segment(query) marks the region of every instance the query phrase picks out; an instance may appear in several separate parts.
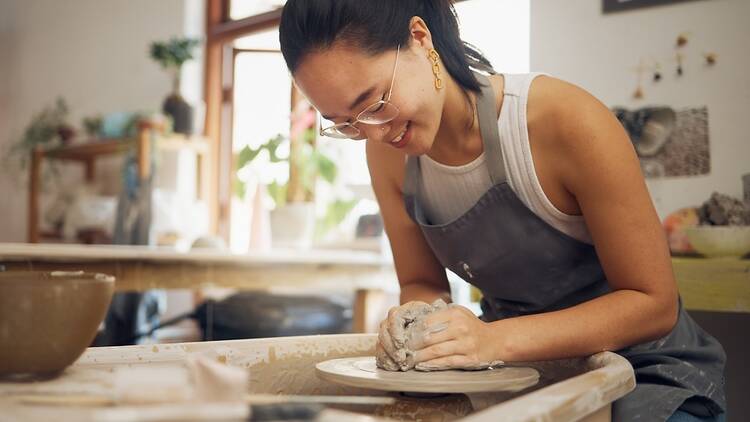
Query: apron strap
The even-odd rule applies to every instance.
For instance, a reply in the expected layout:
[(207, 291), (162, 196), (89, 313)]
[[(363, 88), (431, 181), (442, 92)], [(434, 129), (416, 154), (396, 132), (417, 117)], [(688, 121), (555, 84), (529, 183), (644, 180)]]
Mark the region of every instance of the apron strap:
[(481, 95), (477, 95), (477, 112), (483, 144), (485, 156), (485, 161), (487, 165), (493, 185), (497, 185), (506, 181), (506, 173), (503, 158), (501, 141), (500, 140), (498, 126), (498, 119), (496, 111), (495, 93), (489, 80), (484, 74), (474, 73), (482, 86), (481, 91)]
[(419, 157), (415, 156), (407, 156), (405, 171), (405, 178), (403, 186), (403, 196), (415, 198), (417, 193), (418, 183), (421, 171), (420, 166)]

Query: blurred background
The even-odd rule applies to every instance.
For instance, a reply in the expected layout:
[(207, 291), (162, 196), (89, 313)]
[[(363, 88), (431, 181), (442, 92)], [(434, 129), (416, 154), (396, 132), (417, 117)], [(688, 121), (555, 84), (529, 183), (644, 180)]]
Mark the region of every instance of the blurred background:
[[(115, 273), (118, 291), (95, 344), (103, 345), (362, 331), (372, 331), (388, 307), (398, 302), (398, 285), (366, 165), (363, 142), (328, 139), (317, 135), (317, 114), (293, 86), (279, 49), (278, 24), (283, 0), (0, 0), (0, 264), (6, 269), (84, 269)], [(747, 81), (750, 2), (743, 0), (466, 0), (455, 3), (463, 38), (481, 49), (500, 73), (543, 72), (582, 86), (609, 107), (627, 130), (638, 153), (652, 198), (667, 233), (683, 301), (697, 320), (723, 342), (730, 354), (730, 406), (747, 406), (735, 399), (747, 391), (749, 375), (740, 360), (750, 352), (747, 337), (750, 307), (750, 138), (750, 85)], [(478, 311), (479, 294), (456, 276), (450, 275), (453, 299)]]

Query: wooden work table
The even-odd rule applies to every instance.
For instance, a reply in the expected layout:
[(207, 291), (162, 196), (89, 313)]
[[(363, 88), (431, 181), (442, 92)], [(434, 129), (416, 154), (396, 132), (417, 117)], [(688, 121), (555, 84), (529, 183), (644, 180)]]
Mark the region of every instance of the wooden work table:
[[(283, 395), (316, 396), (357, 396), (361, 398), (393, 398), (393, 403), (374, 406), (346, 406), (340, 409), (326, 409), (315, 421), (394, 422), (398, 420), (453, 420), (465, 422), (500, 421), (526, 422), (543, 421), (564, 421), (603, 422), (611, 420), (611, 403), (629, 392), (636, 385), (632, 367), (623, 357), (610, 352), (603, 352), (587, 358), (528, 363), (542, 374), (539, 384), (518, 390), (462, 394), (441, 394), (419, 397), (343, 385), (324, 380), (316, 374), (316, 364), (331, 359), (374, 355), (378, 335), (370, 334), (328, 335), (171, 344), (89, 348), (78, 361), (57, 378), (45, 381), (20, 383), (0, 383), (0, 419), (32, 421), (67, 420), (83, 421), (120, 420), (182, 420), (187, 410), (191, 420), (209, 420), (199, 415), (211, 415), (211, 420), (247, 420), (247, 404), (240, 401), (220, 403), (190, 400), (189, 390), (215, 378), (211, 376), (189, 377), (187, 363), (200, 358), (215, 360), (246, 374), (248, 381), (246, 400)], [(148, 404), (132, 399), (133, 392), (151, 391)], [(148, 370), (158, 370), (161, 376), (143, 377)], [(172, 417), (154, 418), (160, 411)], [(186, 377), (184, 384), (175, 385), (182, 375)], [(179, 389), (183, 394), (168, 394)], [(342, 413), (348, 409), (357, 413)]]
[[(81, 270), (107, 273), (117, 276), (116, 289), (121, 291), (156, 289), (197, 289), (216, 286), (244, 289), (264, 289), (278, 288), (305, 291), (355, 291), (353, 329), (357, 332), (372, 332), (384, 315), (389, 293), (395, 297), (398, 287), (392, 262), (375, 253), (342, 251), (299, 251), (281, 250), (242, 255), (216, 252), (178, 252), (171, 250), (130, 246), (96, 246), (0, 243), (0, 265), (10, 270)], [(727, 394), (735, 416), (750, 415), (742, 399), (750, 387), (747, 382), (750, 378), (742, 359), (749, 351), (744, 333), (750, 313), (750, 260), (690, 258), (672, 259), (674, 271), (684, 305), (705, 329), (720, 339), (730, 357), (727, 369)]]
[(373, 330), (379, 320), (379, 310), (372, 306), (373, 298), (377, 299), (385, 292), (398, 292), (398, 287), (392, 262), (378, 254), (370, 252), (334, 250), (311, 250), (307, 251), (273, 250), (248, 254), (235, 254), (227, 252), (205, 251), (178, 252), (172, 249), (137, 246), (99, 246), (43, 244), (0, 243), (0, 263), (6, 270), (77, 271), (98, 272), (116, 276), (116, 291), (141, 291), (151, 289), (195, 289), (221, 287), (249, 290), (290, 289), (303, 292), (316, 291), (354, 292), (355, 296), (353, 329), (358, 333)]
[[(117, 278), (116, 289), (120, 291), (141, 291), (151, 289), (195, 289), (213, 287), (224, 287), (248, 290), (267, 290), (272, 288), (325, 291), (355, 291), (354, 327), (357, 332), (371, 331), (381, 319), (382, 293), (397, 294), (398, 286), (392, 262), (381, 255), (369, 252), (333, 250), (275, 250), (246, 254), (209, 251), (180, 252), (170, 249), (135, 246), (100, 246), (0, 243), (0, 264), (8, 270), (81, 270), (111, 274)], [(750, 260), (731, 259), (673, 258), (673, 267), (684, 304), (688, 310), (750, 313)]]

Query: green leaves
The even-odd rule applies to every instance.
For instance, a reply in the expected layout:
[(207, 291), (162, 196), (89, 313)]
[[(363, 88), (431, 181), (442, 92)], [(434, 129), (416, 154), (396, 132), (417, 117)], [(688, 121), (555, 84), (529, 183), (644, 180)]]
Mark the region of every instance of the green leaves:
[[(257, 159), (264, 149), (268, 154), (268, 160), (261, 157), (260, 161), (266, 165), (284, 162), (296, 169), (298, 178), (296, 179), (301, 185), (303, 194), (304, 200), (312, 200), (316, 182), (319, 178), (332, 185), (336, 182), (338, 175), (338, 167), (334, 161), (314, 146), (316, 134), (314, 130), (310, 129), (302, 133), (304, 140), (299, 144), (290, 157), (283, 157), (279, 155), (279, 149), (284, 143), (290, 140), (280, 133), (256, 148), (246, 146), (240, 150), (236, 157), (236, 166), (237, 172), (250, 165)], [(337, 199), (327, 205), (325, 216), (318, 220), (316, 226), (316, 236), (320, 237), (339, 224), (358, 202), (358, 199), (348, 200)], [(274, 201), (277, 207), (285, 205), (289, 199), (290, 191), (288, 182), (281, 183), (274, 181), (266, 185), (268, 194)], [(234, 191), (240, 198), (245, 196), (245, 184), (235, 175)], [(301, 198), (293, 194), (291, 198)]]
[(337, 167), (335, 163), (330, 159), (317, 150), (313, 152), (311, 161), (313, 162), (316, 170), (319, 175), (325, 180), (329, 183), (333, 184), (337, 177)]
[(64, 99), (57, 98), (54, 106), (45, 107), (42, 111), (34, 115), (33, 119), (26, 128), (22, 139), (20, 143), (27, 148), (32, 148), (37, 145), (48, 143), (57, 137), (57, 133), (58, 127), (65, 123), (68, 116), (68, 106)]
[[(313, 129), (304, 133), (306, 141), (302, 144), (293, 157), (280, 157), (277, 150), (284, 142), (288, 142), (287, 138), (279, 134), (270, 139), (265, 143), (256, 148), (246, 146), (238, 153), (236, 167), (238, 171), (253, 162), (263, 150), (268, 151), (270, 163), (288, 162), (299, 170), (304, 189), (309, 193), (308, 198), (314, 190), (315, 181), (318, 176), (330, 184), (334, 184), (338, 174), (336, 164), (329, 158), (314, 147), (310, 141), (314, 140), (315, 135)], [(279, 200), (283, 192), (284, 196), (287, 190), (286, 185), (280, 185), (276, 184), (275, 188), (269, 185), (269, 192), (278, 205), (284, 203), (284, 200)], [(235, 192), (239, 194), (245, 192), (242, 187), (235, 186)], [(309, 142), (308, 137), (313, 137)]]
[(341, 223), (350, 211), (355, 207), (358, 202), (358, 199), (348, 200), (344, 200), (338, 199), (328, 204), (325, 216), (317, 220), (315, 231), (316, 231), (316, 239), (321, 237), (330, 230), (334, 228)]
[(53, 105), (48, 106), (35, 114), (25, 129), (23, 135), (10, 149), (8, 158), (17, 156), (22, 169), (25, 168), (29, 159), (29, 154), (36, 146), (43, 145), (49, 145), (60, 139), (59, 130), (67, 121), (69, 110), (67, 103), (63, 98), (58, 97)]
[(286, 158), (280, 158), (277, 154), (278, 147), (287, 139), (282, 135), (278, 133), (275, 137), (270, 139), (265, 145), (266, 148), (269, 152), (270, 160), (272, 163), (276, 163), (288, 160)]
[(257, 149), (253, 149), (246, 145), (238, 154), (237, 163), (237, 170), (241, 169), (254, 160), (261, 151), (262, 147)]
[(277, 207), (283, 206), (286, 202), (287, 192), (288, 188), (288, 184), (280, 184), (275, 181), (267, 186), (267, 190), (269, 194), (274, 201)]
[(200, 44), (200, 39), (196, 38), (173, 38), (165, 42), (153, 42), (150, 47), (150, 55), (156, 61), (165, 69), (172, 68), (179, 69), (185, 62), (194, 58), (193, 53), (194, 48)]
[[(268, 152), (268, 159), (265, 163), (278, 163), (285, 162), (294, 167), (298, 174), (298, 178), (306, 200), (312, 200), (316, 182), (319, 178), (333, 185), (338, 177), (338, 167), (334, 161), (314, 146), (315, 136), (315, 131), (311, 129), (304, 132), (304, 141), (297, 148), (291, 157), (282, 157), (278, 154), (280, 145), (290, 140), (280, 134), (275, 136), (256, 148), (246, 146), (237, 154), (236, 168), (238, 172), (255, 161), (264, 149)], [(331, 229), (337, 226), (352, 209), (357, 204), (358, 200), (345, 200), (337, 199), (328, 204), (325, 216), (318, 220), (316, 227), (316, 236), (320, 237)], [(289, 182), (281, 183), (274, 181), (265, 186), (269, 194), (278, 208), (288, 202)], [(241, 198), (245, 196), (245, 184), (235, 175), (234, 193)]]
[(251, 148), (246, 145), (239, 153), (237, 159), (237, 170), (241, 169), (253, 161), (260, 153), (264, 149), (269, 152), (270, 162), (276, 163), (288, 160), (285, 158), (280, 158), (277, 153), (278, 148), (285, 140), (284, 136), (279, 134), (272, 138), (264, 144), (255, 149)]

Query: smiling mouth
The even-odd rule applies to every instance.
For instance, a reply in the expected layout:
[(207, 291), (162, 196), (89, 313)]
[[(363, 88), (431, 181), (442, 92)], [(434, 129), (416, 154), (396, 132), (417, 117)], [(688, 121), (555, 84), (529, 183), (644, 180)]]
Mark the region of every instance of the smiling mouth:
[(396, 147), (400, 147), (404, 145), (408, 139), (406, 136), (408, 134), (410, 127), (411, 122), (408, 122), (402, 131), (394, 138), (390, 141), (390, 144)]

